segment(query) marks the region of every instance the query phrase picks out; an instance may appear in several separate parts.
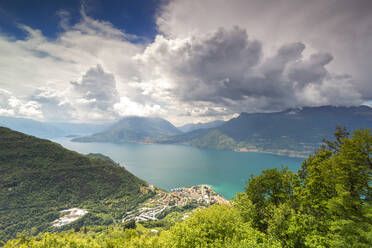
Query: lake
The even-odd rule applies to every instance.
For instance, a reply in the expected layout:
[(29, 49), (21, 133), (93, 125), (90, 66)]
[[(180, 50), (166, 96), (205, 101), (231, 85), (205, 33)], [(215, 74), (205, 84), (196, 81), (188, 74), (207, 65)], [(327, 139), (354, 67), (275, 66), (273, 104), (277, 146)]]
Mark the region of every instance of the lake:
[(258, 175), (263, 169), (278, 167), (282, 165), (287, 166), (291, 171), (296, 171), (301, 168), (302, 159), (268, 154), (249, 152), (220, 151), (216, 150), (202, 149), (184, 145), (143, 144), (131, 143), (120, 144), (102, 143), (75, 143), (66, 138), (52, 139), (67, 148), (84, 154), (91, 153), (100, 153), (108, 156), (126, 168), (130, 172), (149, 183), (166, 190), (178, 187), (189, 186), (204, 184), (210, 185), (216, 192), (228, 199), (230, 199), (235, 196), (237, 192), (242, 192), (247, 181), (251, 174)]

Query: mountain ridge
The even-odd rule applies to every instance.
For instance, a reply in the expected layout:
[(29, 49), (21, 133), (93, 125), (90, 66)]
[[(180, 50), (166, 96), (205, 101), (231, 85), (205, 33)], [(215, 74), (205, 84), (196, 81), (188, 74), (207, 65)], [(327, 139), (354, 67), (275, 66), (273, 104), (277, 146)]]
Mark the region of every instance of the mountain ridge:
[(372, 128), (372, 108), (362, 105), (349, 107), (337, 106), (327, 106), (292, 108), (277, 112), (265, 113), (249, 113), (243, 112), (237, 117), (224, 122), (220, 121), (199, 124), (187, 124), (183, 127), (192, 131), (183, 133), (168, 121), (161, 118), (132, 116), (124, 118), (101, 131), (93, 134), (72, 139), (76, 142), (105, 142), (120, 143), (124, 142), (174, 144), (185, 144), (203, 148), (232, 150), (246, 152), (260, 152), (299, 157), (305, 157), (320, 145), (319, 140), (331, 138), (336, 126), (346, 126), (350, 131), (359, 128)]
[(93, 134), (89, 136), (81, 137), (73, 139), (71, 141), (78, 142), (112, 142), (116, 143), (127, 142), (139, 142), (143, 143), (150, 142), (156, 138), (181, 134), (182, 132), (179, 130), (172, 124), (168, 121), (164, 119), (156, 117), (147, 117), (131, 116), (123, 118), (102, 132)]
[(37, 121), (32, 119), (4, 116), (0, 116), (0, 125), (26, 134), (35, 136), (41, 138), (48, 138), (63, 137), (69, 135), (86, 135), (92, 133), (98, 132), (104, 129), (109, 124), (100, 124), (78, 123), (54, 122), (45, 122)]
[(304, 107), (300, 109), (288, 109), (280, 112), (264, 113), (242, 113), (237, 117), (229, 120), (219, 127), (201, 130), (195, 130), (191, 132), (176, 136), (168, 137), (155, 142), (161, 143), (186, 144), (202, 148), (242, 151), (263, 152), (298, 157), (305, 157), (320, 145), (319, 140), (332, 138), (336, 125), (345, 126), (351, 131), (358, 128), (372, 128), (372, 108), (366, 106), (346, 107), (322, 106), (320, 107)]
[(199, 129), (211, 128), (220, 126), (224, 124), (226, 122), (222, 120), (216, 120), (214, 121), (204, 123), (198, 122), (200, 123), (191, 123), (187, 124), (177, 127), (179, 129), (184, 132), (188, 132), (193, 131)]

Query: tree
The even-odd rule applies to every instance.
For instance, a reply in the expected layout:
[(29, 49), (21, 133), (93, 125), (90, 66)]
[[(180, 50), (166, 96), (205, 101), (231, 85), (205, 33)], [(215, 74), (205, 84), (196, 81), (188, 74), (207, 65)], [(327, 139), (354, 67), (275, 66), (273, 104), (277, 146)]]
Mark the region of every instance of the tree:
[(336, 186), (337, 195), (330, 200), (331, 207), (337, 212), (337, 215), (342, 215), (348, 218), (359, 218), (363, 216), (363, 209), (366, 204), (371, 205), (371, 201), (372, 185), (371, 187), (372, 177), (371, 159), (372, 153), (372, 137), (369, 130), (356, 130), (350, 138), (345, 138), (342, 140), (343, 144), (339, 148), (339, 152), (330, 161), (333, 171), (334, 179)]
[(224, 205), (215, 205), (206, 209), (196, 211), (196, 212), (182, 222), (177, 224), (169, 230), (169, 232), (164, 236), (166, 241), (167, 247), (187, 248), (192, 247), (230, 247), (280, 247), (278, 243), (267, 239), (266, 235), (253, 228), (247, 223), (244, 222), (237, 209), (233, 207)]
[(336, 126), (336, 130), (334, 134), (336, 140), (334, 141), (330, 141), (326, 139), (321, 140), (327, 145), (328, 149), (333, 150), (331, 151), (338, 152), (339, 150), (339, 149), (343, 143), (343, 140), (349, 136), (351, 134), (347, 131), (346, 127)]
[(124, 224), (124, 229), (136, 229), (136, 223), (134, 219), (133, 219), (129, 221)]
[(345, 129), (337, 128), (335, 135), (336, 141), (326, 141), (327, 146), (323, 146), (305, 161), (299, 175), (301, 179), (301, 187), (298, 192), (301, 204), (301, 212), (308, 215), (315, 216), (318, 222), (314, 230), (316, 230), (323, 234), (323, 238), (326, 237), (329, 246), (336, 247), (368, 247), (371, 245), (372, 227), (371, 189), (372, 175), (371, 160), (372, 150), (372, 137), (369, 129), (363, 130), (355, 130), (351, 136)]
[(264, 170), (260, 175), (255, 177), (252, 175), (250, 179), (249, 179), (245, 188), (245, 197), (242, 195), (238, 195), (238, 203), (240, 203), (240, 208), (244, 208), (244, 205), (251, 205), (252, 210), (249, 217), (253, 218), (252, 223), (254, 227), (258, 227), (262, 231), (266, 231), (268, 225), (267, 220), (272, 214), (273, 208), (277, 207), (281, 204), (286, 203), (291, 206), (296, 205), (293, 191), (295, 187), (299, 182), (295, 173), (291, 172), (286, 167), (279, 170), (275, 168)]

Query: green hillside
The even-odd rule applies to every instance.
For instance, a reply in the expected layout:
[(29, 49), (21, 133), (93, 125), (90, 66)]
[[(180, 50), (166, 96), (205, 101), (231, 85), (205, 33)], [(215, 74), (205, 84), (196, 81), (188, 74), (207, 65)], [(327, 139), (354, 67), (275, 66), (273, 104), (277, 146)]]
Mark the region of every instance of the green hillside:
[[(96, 154), (86, 156), (66, 149), (61, 146), (50, 141), (36, 138), (0, 126), (0, 241), (15, 237), (16, 232), (27, 230), (33, 234), (45, 231), (52, 231), (56, 229), (50, 223), (59, 217), (59, 211), (63, 209), (78, 207), (86, 209), (89, 213), (73, 225), (111, 224), (119, 221), (125, 211), (131, 208), (139, 202), (143, 201), (153, 193), (147, 189), (147, 183), (139, 179), (105, 156)], [(65, 228), (71, 228), (70, 224)]]

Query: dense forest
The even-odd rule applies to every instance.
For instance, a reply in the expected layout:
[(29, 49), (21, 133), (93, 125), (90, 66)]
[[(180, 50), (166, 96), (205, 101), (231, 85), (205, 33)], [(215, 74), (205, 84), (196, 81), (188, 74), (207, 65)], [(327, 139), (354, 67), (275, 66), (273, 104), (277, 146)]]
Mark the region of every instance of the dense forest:
[[(34, 236), (24, 233), (19, 234), (18, 238), (7, 242), (4, 247), (170, 247), (308, 247), (372, 247), (372, 208), (371, 204), (372, 158), (372, 138), (370, 130), (357, 130), (349, 135), (344, 128), (337, 128), (334, 141), (324, 140), (324, 145), (303, 161), (301, 170), (296, 173), (290, 171), (286, 168), (265, 170), (259, 175), (248, 179), (244, 192), (238, 194), (230, 205), (217, 205), (193, 212), (187, 219), (174, 221), (171, 225), (165, 225), (163, 220), (146, 225), (138, 223), (112, 225), (107, 227), (91, 226), (59, 233), (45, 233)], [(156, 227), (163, 225), (160, 233)]]
[[(121, 221), (123, 213), (154, 194), (153, 192), (147, 189), (148, 184), (141, 180), (107, 157), (97, 154), (84, 155), (65, 149), (60, 145), (47, 140), (41, 139), (18, 132), (13, 131), (7, 128), (0, 127), (0, 240), (7, 240), (15, 237), (16, 233), (25, 230), (34, 235), (46, 231), (57, 231), (50, 223), (60, 217), (60, 210), (75, 207), (87, 209), (89, 213), (73, 225), (77, 227), (85, 225), (107, 225), (116, 223)], [(70, 224), (65, 228), (71, 228)]]

